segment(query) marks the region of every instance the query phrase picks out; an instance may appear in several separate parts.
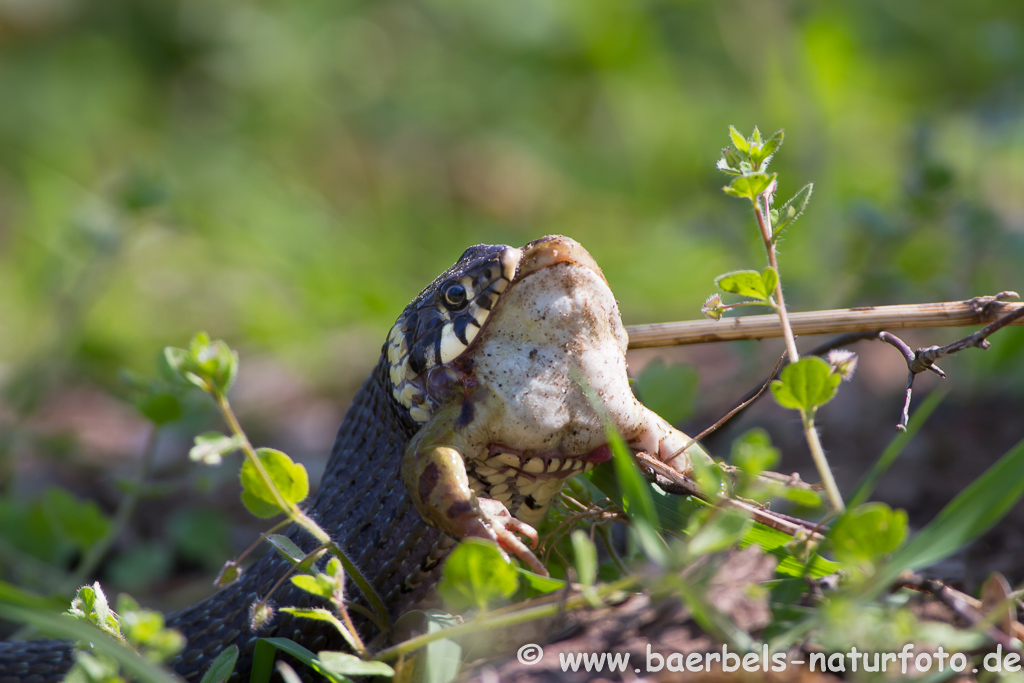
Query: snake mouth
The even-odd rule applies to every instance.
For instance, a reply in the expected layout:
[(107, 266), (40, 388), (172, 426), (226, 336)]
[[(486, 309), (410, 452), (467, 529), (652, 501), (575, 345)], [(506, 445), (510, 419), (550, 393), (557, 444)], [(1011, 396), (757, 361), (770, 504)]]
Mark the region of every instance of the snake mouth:
[(549, 267), (564, 263), (578, 265), (588, 268), (593, 271), (606, 281), (600, 268), (594, 259), (585, 248), (576, 241), (570, 238), (558, 235), (551, 235), (532, 241), (523, 247), (518, 267), (513, 284), (522, 280), (532, 274)]

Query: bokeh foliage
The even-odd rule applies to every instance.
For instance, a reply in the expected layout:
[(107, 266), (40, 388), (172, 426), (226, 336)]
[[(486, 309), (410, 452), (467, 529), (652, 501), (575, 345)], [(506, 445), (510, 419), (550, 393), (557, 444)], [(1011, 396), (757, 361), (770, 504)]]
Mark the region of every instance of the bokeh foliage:
[(262, 2), (179, 0), (2, 0), (0, 14), (0, 355), (8, 371), (50, 348), (67, 355), (74, 371), (108, 377), (118, 365), (149, 367), (154, 351), (200, 330), (273, 349), (307, 372), (337, 350), (321, 340), (339, 329), (362, 324), (373, 342), (403, 304), (471, 242), (500, 241), (518, 244), (547, 232), (562, 232), (583, 241), (606, 270), (628, 322), (695, 317), (712, 277), (746, 262), (746, 215), (721, 199), (714, 163), (726, 125), (790, 129), (786, 153), (777, 169), (795, 184), (813, 180), (818, 191), (805, 223), (783, 246), (794, 308), (964, 297), (1018, 285), (1024, 245), (1024, 8), (1016, 2), (696, 2), (584, 0), (565, 2)]

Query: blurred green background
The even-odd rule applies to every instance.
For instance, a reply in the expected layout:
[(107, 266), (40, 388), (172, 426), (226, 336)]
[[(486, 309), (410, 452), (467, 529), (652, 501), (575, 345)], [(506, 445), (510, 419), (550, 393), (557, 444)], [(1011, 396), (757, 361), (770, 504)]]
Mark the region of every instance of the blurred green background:
[[(520, 244), (547, 233), (564, 233), (584, 243), (604, 269), (628, 323), (695, 318), (716, 274), (762, 264), (748, 209), (720, 192), (725, 179), (714, 167), (730, 126), (788, 131), (774, 169), (781, 173), (781, 199), (813, 180), (811, 208), (781, 245), (788, 304), (798, 309), (956, 299), (1024, 287), (1024, 4), (1018, 0), (861, 2), (541, 0), (477, 1), (0, 0), (0, 495), (0, 522), (26, 528), (29, 502), (56, 479), (112, 511), (121, 495), (110, 468), (130, 468), (146, 440), (145, 424), (132, 411), (121, 367), (152, 377), (159, 350), (204, 329), (243, 351), (239, 401), (251, 416), (271, 415), (252, 427), (302, 452), (325, 449), (345, 401), (374, 362), (387, 329), (405, 303), (470, 244), (481, 242)], [(231, 480), (233, 474), (184, 474), (183, 457), (196, 426), (217, 427), (209, 413), (186, 405), (186, 427), (161, 443), (156, 466), (177, 493)], [(1019, 390), (1024, 335), (1006, 334), (973, 368), (988, 385)], [(156, 544), (139, 556), (165, 553), (160, 576), (189, 553)], [(201, 516), (178, 524), (179, 547), (205, 528)], [(8, 534), (5, 548), (38, 557), (42, 546)], [(131, 553), (152, 533), (144, 524), (123, 542)], [(45, 559), (59, 564), (75, 557), (72, 549)]]

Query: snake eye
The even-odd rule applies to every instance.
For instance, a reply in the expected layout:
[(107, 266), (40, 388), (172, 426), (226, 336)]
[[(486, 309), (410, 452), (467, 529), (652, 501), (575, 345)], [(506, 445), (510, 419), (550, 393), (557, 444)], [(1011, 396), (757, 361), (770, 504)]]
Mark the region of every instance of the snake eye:
[(443, 304), (450, 310), (457, 311), (463, 309), (468, 304), (466, 290), (464, 286), (456, 282), (452, 282), (445, 286), (443, 290)]

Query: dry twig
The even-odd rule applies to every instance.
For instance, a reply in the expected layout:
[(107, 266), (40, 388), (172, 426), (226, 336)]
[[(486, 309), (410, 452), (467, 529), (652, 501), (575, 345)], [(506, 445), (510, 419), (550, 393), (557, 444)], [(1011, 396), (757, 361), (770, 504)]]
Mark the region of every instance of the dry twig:
[(821, 540), (820, 525), (804, 520), (768, 510), (753, 504), (730, 498), (712, 498), (700, 490), (695, 482), (655, 457), (641, 451), (635, 455), (640, 469), (661, 488), (670, 493), (693, 496), (715, 505), (747, 512), (756, 521), (764, 525), (792, 536), (808, 536), (814, 540)]
[[(945, 379), (945, 373), (934, 363), (939, 359), (968, 348), (988, 349), (991, 345), (986, 338), (1005, 326), (1024, 320), (1024, 306), (1019, 306), (974, 333), (942, 347), (936, 346), (920, 348), (912, 351), (909, 346), (898, 337), (886, 331), (879, 332), (877, 338), (901, 351), (907, 363), (908, 369), (908, 378), (905, 393), (905, 400), (900, 421), (897, 425), (898, 431), (905, 431), (908, 420), (914, 380), (917, 374), (930, 370)], [(982, 297), (975, 300), (980, 309), (987, 308), (1005, 298), (1019, 296), (1014, 292), (1003, 292), (993, 297)]]
[(992, 624), (985, 624), (984, 616), (980, 611), (982, 607), (981, 601), (952, 588), (937, 580), (926, 578), (918, 574), (908, 572), (901, 579), (900, 585), (933, 595), (949, 608), (958, 616), (973, 627), (981, 626), (992, 641), (1002, 645), (1007, 651), (1020, 651), (1020, 640), (1024, 630), (1019, 628), (1020, 624), (1015, 622), (1018, 628), (1013, 635), (1007, 634)]
[[(1017, 296), (1011, 292), (1004, 292), (992, 297), (978, 297), (967, 301), (887, 306), (864, 307), (795, 313), (789, 314), (794, 333), (798, 335), (833, 334), (869, 331), (969, 326), (988, 324), (1002, 316), (1024, 308), (1024, 303), (1008, 303), (1003, 300)], [(772, 314), (712, 320), (700, 320), (627, 326), (630, 349), (662, 347), (700, 343), (772, 338), (782, 336), (782, 329), (777, 316)], [(1017, 318), (1011, 324), (1024, 325), (1024, 320)]]

